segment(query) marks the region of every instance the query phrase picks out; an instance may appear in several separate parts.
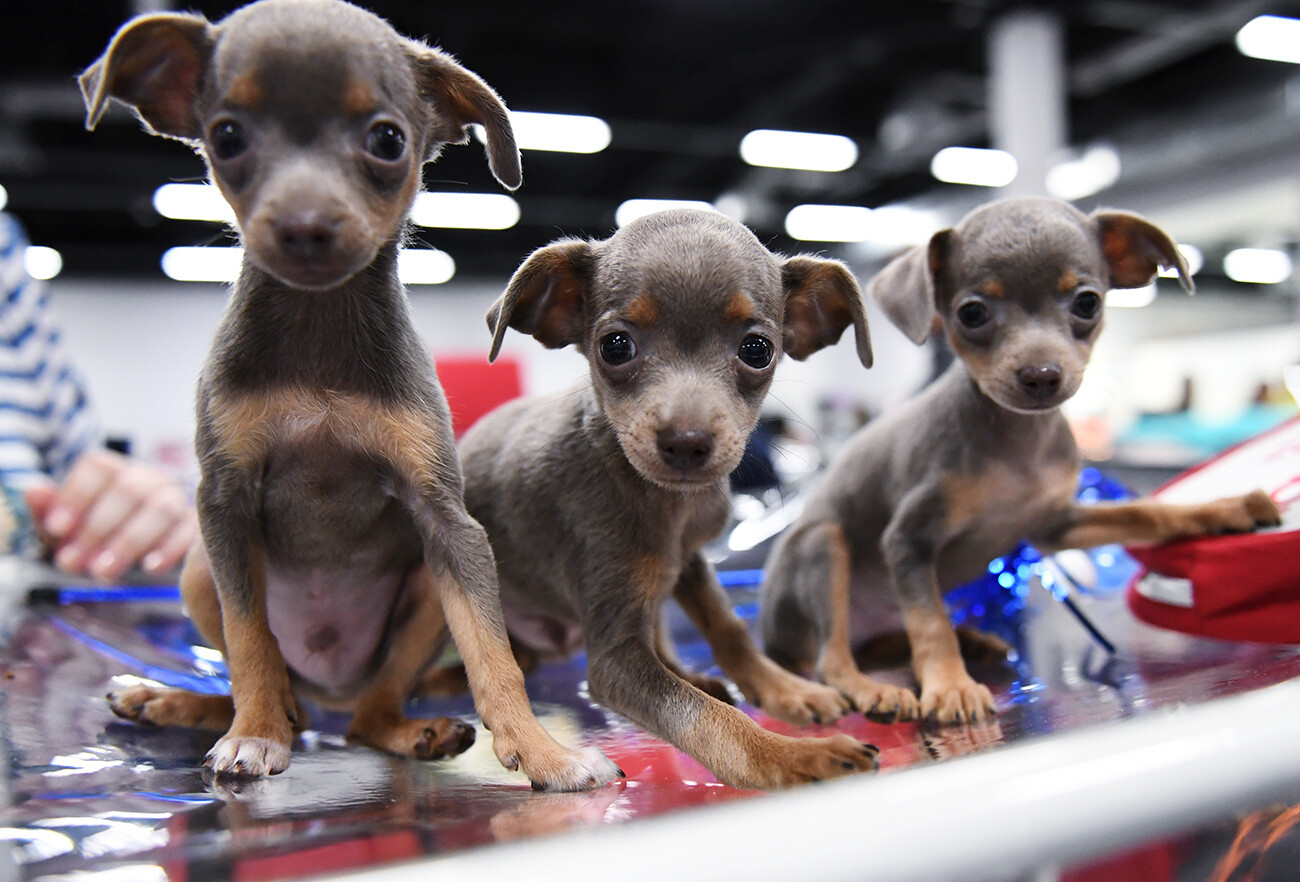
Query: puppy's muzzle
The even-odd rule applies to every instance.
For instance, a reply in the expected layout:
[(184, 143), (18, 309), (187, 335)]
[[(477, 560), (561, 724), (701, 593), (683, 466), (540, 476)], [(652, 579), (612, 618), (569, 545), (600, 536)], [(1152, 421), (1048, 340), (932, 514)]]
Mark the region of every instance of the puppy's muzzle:
[(707, 465), (712, 455), (715, 444), (714, 433), (704, 430), (669, 427), (660, 430), (657, 434), (657, 446), (661, 460), (671, 468), (685, 475), (697, 472)]
[(1061, 391), (1063, 371), (1060, 365), (1048, 363), (1021, 367), (1016, 374), (1017, 381), (1023, 394), (1031, 401), (1044, 404), (1055, 401)]
[(315, 261), (330, 256), (337, 242), (340, 221), (319, 210), (303, 210), (290, 213), (277, 219), (273, 225), (276, 242), (283, 253), (293, 259), (303, 261)]

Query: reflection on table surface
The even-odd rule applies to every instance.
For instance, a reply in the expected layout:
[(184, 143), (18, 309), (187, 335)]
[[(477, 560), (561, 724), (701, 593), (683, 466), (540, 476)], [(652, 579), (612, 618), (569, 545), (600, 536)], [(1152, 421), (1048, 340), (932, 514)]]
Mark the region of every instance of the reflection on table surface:
[[(627, 774), (627, 780), (587, 794), (536, 794), (523, 776), (500, 768), (491, 751), (490, 734), (481, 729), (474, 748), (456, 759), (424, 762), (391, 757), (344, 743), (345, 716), (316, 712), (285, 773), (263, 781), (225, 782), (203, 775), (199, 763), (215, 737), (204, 733), (143, 728), (115, 720), (102, 696), (130, 677), (222, 687), (221, 660), (193, 647), (196, 636), (174, 602), (100, 602), (11, 608), (5, 632), (2, 761), (9, 765), (0, 835), (24, 879), (92, 870), (128, 879), (279, 879), (371, 866), (592, 826), (625, 823), (669, 811), (704, 811), (712, 803), (764, 797), (719, 785), (698, 763), (584, 699), (584, 659), (547, 664), (527, 679), (529, 694), (544, 725), (563, 743), (599, 745)], [(1015, 623), (1019, 659), (975, 674), (994, 688), (1000, 712), (994, 724), (929, 731), (915, 724), (884, 725), (855, 716), (831, 725), (801, 731), (745, 707), (765, 727), (792, 734), (843, 731), (881, 747), (882, 775), (906, 774), (909, 768), (1007, 744), (1263, 687), (1300, 674), (1300, 656), (1290, 649), (1202, 640), (1149, 628), (1132, 619), (1117, 591), (1076, 597), (1079, 605), (1119, 650), (1107, 654), (1064, 607), (1037, 588)], [(684, 662), (710, 670), (709, 650), (676, 613), (669, 619)], [(470, 699), (419, 701), (419, 712), (474, 717)], [(732, 588), (738, 611), (753, 617), (752, 588)], [(905, 669), (883, 674), (907, 683)]]

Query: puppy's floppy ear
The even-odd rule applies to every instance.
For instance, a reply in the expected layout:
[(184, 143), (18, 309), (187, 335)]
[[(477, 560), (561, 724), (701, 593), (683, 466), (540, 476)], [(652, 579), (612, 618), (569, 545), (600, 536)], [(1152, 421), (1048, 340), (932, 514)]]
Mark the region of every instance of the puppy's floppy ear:
[(87, 110), (86, 129), (93, 129), (102, 117), (110, 98), (115, 98), (132, 107), (152, 133), (192, 142), (201, 140), (202, 134), (194, 109), (200, 78), (208, 63), (213, 41), (213, 27), (202, 15), (161, 13), (135, 17), (119, 29), (102, 56), (80, 75), (79, 82)]
[(1161, 267), (1174, 268), (1177, 272), (1181, 286), (1191, 294), (1193, 287), (1186, 262), (1173, 241), (1163, 230), (1138, 215), (1125, 212), (1097, 210), (1091, 216), (1097, 222), (1099, 243), (1110, 269), (1110, 284), (1117, 288), (1132, 288), (1145, 286), (1151, 282)]
[(576, 239), (566, 239), (549, 244), (532, 253), (514, 274), (504, 293), (491, 307), (486, 318), (493, 337), (489, 360), (497, 358), (507, 326), (529, 334), (549, 348), (559, 348), (582, 340), (584, 328), (584, 308), (594, 256), (592, 243)]
[(935, 281), (945, 268), (953, 234), (953, 230), (941, 230), (933, 235), (928, 245), (914, 247), (897, 257), (872, 279), (868, 286), (868, 291), (895, 325), (916, 344), (923, 344), (930, 336), (937, 316)]
[(460, 65), (447, 53), (414, 40), (406, 40), (423, 97), (435, 108), (436, 114), (430, 133), (426, 161), (435, 159), (443, 144), (463, 144), (469, 140), (468, 125), (480, 124), (486, 132), (486, 150), (490, 169), (498, 181), (509, 190), (517, 189), (522, 183), (521, 162), (506, 107), (497, 94), (478, 76)]
[(868, 328), (860, 289), (852, 273), (839, 261), (801, 255), (786, 259), (782, 264), (782, 278), (785, 295), (783, 342), (785, 352), (800, 361), (817, 350), (837, 342), (848, 325), (854, 325), (857, 354), (864, 366), (871, 367), (873, 358)]

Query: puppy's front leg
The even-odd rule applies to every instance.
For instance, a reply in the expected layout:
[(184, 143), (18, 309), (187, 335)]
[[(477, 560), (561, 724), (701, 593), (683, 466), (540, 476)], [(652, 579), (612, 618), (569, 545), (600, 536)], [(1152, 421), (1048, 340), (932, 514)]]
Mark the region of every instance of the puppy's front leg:
[(921, 686), (920, 711), (922, 717), (941, 723), (977, 722), (994, 713), (994, 702), (988, 688), (970, 678), (961, 655), (959, 641), (947, 615), (935, 567), (943, 523), (941, 497), (920, 486), (905, 498), (882, 536), (881, 547), (901, 606), (905, 628), (911, 645), (913, 670)]
[(845, 714), (850, 706), (838, 690), (808, 680), (786, 670), (760, 653), (744, 624), (734, 613), (711, 565), (698, 552), (687, 564), (674, 590), (674, 596), (708, 641), (722, 670), (738, 687), (747, 700), (777, 718), (800, 725), (832, 722)]
[[(658, 613), (658, 592), (647, 588), (645, 575), (659, 571), (656, 559), (632, 573), (603, 574), (607, 580), (596, 589), (606, 596), (590, 601), (585, 631), (588, 635), (588, 676), (593, 699), (678, 747), (705, 765), (721, 782), (740, 788), (769, 790), (874, 769), (878, 750), (843, 734), (827, 738), (790, 738), (763, 729), (741, 711), (699, 690), (668, 670), (653, 644), (653, 617)], [(596, 575), (589, 573), (587, 584), (595, 584)]]
[[(535, 789), (572, 791), (597, 787), (622, 776), (622, 772), (596, 748), (573, 751), (558, 744), (538, 723), (528, 702), (522, 674), (510, 647), (501, 610), (493, 555), (484, 529), (463, 510), (448, 502), (439, 502), (426, 556), (453, 639), (461, 655), (474, 701), (485, 726), (492, 733), (494, 751), (504, 767), (526, 773)], [(458, 482), (446, 486), (460, 488)]]
[[(251, 492), (241, 474), (226, 473), (221, 481), (205, 478), (199, 490), (198, 512), (203, 539), (220, 603), (224, 648), (230, 673), (234, 718), (228, 731), (209, 752), (203, 762), (218, 774), (260, 776), (282, 772), (288, 765), (297, 713), (286, 664), (267, 622), (264, 548), (255, 542), (251, 522), (240, 514), (251, 511)], [(217, 498), (222, 489), (234, 484), (235, 490)]]
[(1282, 519), (1279, 509), (1265, 492), (1257, 490), (1248, 494), (1199, 504), (1171, 504), (1149, 499), (1088, 505), (1072, 504), (1062, 515), (1059, 525), (1036, 539), (1034, 543), (1045, 550), (1092, 547), (1108, 544), (1150, 545), (1185, 538), (1251, 531), (1260, 527), (1278, 525)]

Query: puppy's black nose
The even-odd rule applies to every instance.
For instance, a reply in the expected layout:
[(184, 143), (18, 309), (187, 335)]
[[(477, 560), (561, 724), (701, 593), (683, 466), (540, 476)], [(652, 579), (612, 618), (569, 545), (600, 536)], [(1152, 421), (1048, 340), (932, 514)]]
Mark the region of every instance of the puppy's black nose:
[(1060, 389), (1062, 378), (1062, 370), (1060, 366), (1055, 364), (1043, 364), (1023, 367), (1017, 371), (1017, 378), (1022, 387), (1030, 397), (1039, 400), (1046, 400), (1056, 395)]
[(278, 220), (275, 226), (275, 233), (279, 244), (285, 253), (293, 257), (306, 260), (322, 257), (330, 251), (335, 243), (337, 223), (325, 215), (314, 211), (305, 211), (289, 214)]
[(658, 431), (657, 440), (662, 460), (671, 467), (683, 472), (693, 471), (703, 466), (711, 455), (714, 444), (713, 434), (706, 430), (666, 428)]

